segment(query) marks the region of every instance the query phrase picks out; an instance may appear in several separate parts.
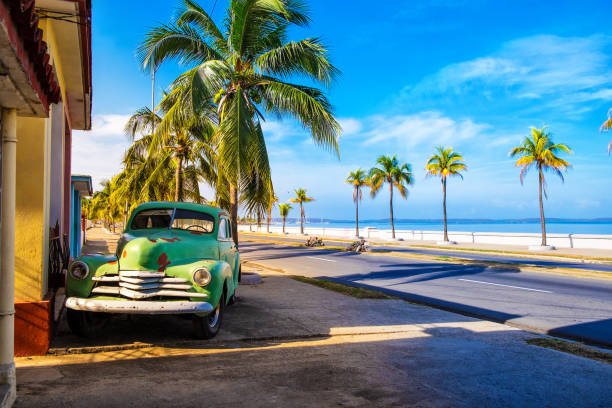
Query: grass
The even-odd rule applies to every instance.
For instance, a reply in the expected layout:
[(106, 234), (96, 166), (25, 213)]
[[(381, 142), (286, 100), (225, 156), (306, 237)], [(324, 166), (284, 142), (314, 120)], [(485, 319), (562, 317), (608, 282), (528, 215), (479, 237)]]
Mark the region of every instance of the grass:
[[(454, 248), (442, 248), (446, 250), (471, 252), (490, 253), (509, 254), (537, 256), (555, 257), (573, 259), (593, 260), (602, 261), (612, 261), (612, 258), (606, 257), (595, 257), (576, 254), (568, 254), (548, 253), (534, 252), (514, 251), (490, 249), (469, 248), (461, 247), (456, 247)], [(439, 246), (431, 245), (410, 244), (409, 247), (435, 249), (441, 249)]]
[(563, 352), (568, 353), (587, 358), (607, 363), (612, 365), (612, 353), (601, 350), (588, 347), (580, 343), (570, 342), (558, 339), (537, 337), (525, 340), (527, 343), (533, 345), (552, 349)]
[(349, 296), (362, 299), (400, 299), (397, 297), (391, 296), (379, 291), (346, 285), (331, 281), (322, 279), (317, 279), (301, 276), (291, 276), (291, 278), (297, 281), (317, 286), (325, 289), (330, 290)]

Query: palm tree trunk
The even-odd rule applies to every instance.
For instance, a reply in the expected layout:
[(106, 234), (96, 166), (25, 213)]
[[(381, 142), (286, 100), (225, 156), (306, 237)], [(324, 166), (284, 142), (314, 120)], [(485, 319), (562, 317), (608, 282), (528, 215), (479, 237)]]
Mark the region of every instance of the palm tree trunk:
[(124, 220), (123, 225), (124, 231), (127, 227), (127, 223), (128, 209), (128, 202), (126, 199), (124, 209)]
[(356, 193), (355, 203), (356, 205), (356, 237), (359, 237), (359, 221), (358, 212), (359, 194), (359, 188), (357, 188)]
[(238, 208), (238, 191), (236, 187), (231, 183), (230, 184), (230, 217), (232, 232), (233, 239), (236, 246), (238, 246), (238, 232), (237, 228)]
[(180, 154), (177, 158), (177, 163), (175, 171), (175, 201), (183, 201), (183, 182), (182, 171), (183, 159)]
[(285, 234), (285, 223), (286, 217), (283, 217), (283, 230), (282, 228), (283, 234)]
[(301, 215), (300, 220), (300, 232), (303, 236), (304, 232), (303, 224), (304, 220), (304, 215), (303, 204), (301, 201), (300, 204)]
[(541, 166), (539, 169), (539, 204), (540, 208), (541, 230), (541, 246), (547, 246), (546, 237), (546, 232), (545, 219), (543, 205), (543, 176)]
[(267, 223), (267, 233), (270, 233), (271, 214), (272, 212), (270, 207), (268, 212)]
[(449, 242), (448, 234), (447, 229), (447, 220), (446, 199), (446, 178), (442, 178), (443, 200), (443, 219), (444, 239), (443, 237), (444, 242)]
[(395, 239), (394, 219), (393, 212), (393, 187), (392, 183), (389, 183), (390, 193), (390, 217), (392, 232), (392, 238)]

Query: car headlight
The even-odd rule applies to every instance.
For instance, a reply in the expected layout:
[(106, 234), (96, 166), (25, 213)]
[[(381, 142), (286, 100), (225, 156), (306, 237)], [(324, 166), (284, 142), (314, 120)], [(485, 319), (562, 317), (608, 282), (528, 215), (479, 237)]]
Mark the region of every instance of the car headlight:
[(69, 273), (74, 279), (81, 280), (85, 279), (88, 275), (89, 273), (89, 269), (86, 263), (79, 261), (77, 261), (72, 263), (69, 269)]
[(211, 275), (207, 268), (199, 268), (194, 272), (193, 277), (193, 281), (198, 285), (203, 287), (209, 284), (211, 280)]

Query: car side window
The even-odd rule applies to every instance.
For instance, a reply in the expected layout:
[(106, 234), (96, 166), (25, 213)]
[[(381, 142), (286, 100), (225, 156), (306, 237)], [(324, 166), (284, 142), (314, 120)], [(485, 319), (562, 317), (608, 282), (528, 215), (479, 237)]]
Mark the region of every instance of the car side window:
[(226, 220), (226, 224), (225, 222), (227, 229), (226, 236), (230, 239), (232, 238), (232, 234), (231, 223), (229, 220)]
[(225, 218), (221, 218), (219, 222), (218, 240), (226, 240), (227, 238), (227, 222)]

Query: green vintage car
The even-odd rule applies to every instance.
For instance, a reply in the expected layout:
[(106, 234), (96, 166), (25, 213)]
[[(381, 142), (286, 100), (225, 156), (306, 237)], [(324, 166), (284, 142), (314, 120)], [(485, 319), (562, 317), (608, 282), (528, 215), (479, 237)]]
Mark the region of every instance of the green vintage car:
[(72, 332), (82, 336), (93, 337), (108, 314), (185, 314), (193, 317), (195, 334), (199, 338), (213, 338), (219, 330), (225, 305), (233, 303), (237, 286), (241, 276), (239, 254), (232, 238), (229, 217), (223, 210), (199, 204), (179, 202), (153, 202), (140, 205), (134, 210), (118, 243), (116, 253), (107, 255), (99, 254), (79, 256), (69, 265), (66, 282), (66, 295), (67, 319)]

